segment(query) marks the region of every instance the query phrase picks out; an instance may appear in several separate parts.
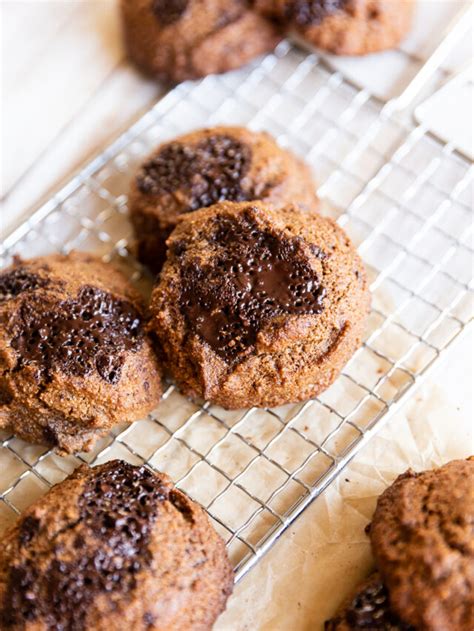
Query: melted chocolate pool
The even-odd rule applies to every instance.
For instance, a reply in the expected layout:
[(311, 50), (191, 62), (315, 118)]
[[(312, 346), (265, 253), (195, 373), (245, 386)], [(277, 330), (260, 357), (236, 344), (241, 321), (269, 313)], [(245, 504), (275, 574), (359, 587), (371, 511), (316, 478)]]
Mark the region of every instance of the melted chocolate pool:
[(280, 316), (299, 315), (315, 315), (322, 312), (325, 293), (318, 276), (308, 263), (301, 249), (301, 242), (297, 238), (289, 239), (273, 235), (258, 228), (249, 216), (239, 220), (229, 218), (221, 220), (212, 240), (224, 249), (214, 262), (202, 267), (194, 263), (187, 263), (182, 270), (183, 289), (180, 304), (190, 329), (196, 332), (224, 360), (232, 362), (248, 349), (255, 345), (258, 333), (269, 321)]

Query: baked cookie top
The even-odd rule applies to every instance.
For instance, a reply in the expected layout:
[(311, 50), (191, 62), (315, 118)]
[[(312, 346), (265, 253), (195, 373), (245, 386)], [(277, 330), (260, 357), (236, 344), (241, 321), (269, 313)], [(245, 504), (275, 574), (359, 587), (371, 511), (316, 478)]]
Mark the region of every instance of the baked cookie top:
[(258, 11), (280, 23), (283, 30), (295, 33), (306, 42), (320, 49), (339, 55), (362, 55), (392, 48), (398, 44), (408, 31), (411, 25), (415, 0), (255, 0), (255, 6)]
[(258, 14), (247, 0), (120, 0), (125, 46), (129, 56), (141, 70), (147, 74), (164, 80), (176, 82), (230, 70), (242, 66), (257, 56), (271, 51), (282, 38), (280, 29), (274, 22)]
[(27, 510), (4, 536), (0, 553), (0, 627), (5, 630), (66, 629), (70, 631), (141, 630), (210, 629), (232, 590), (233, 576), (223, 543), (211, 526), (203, 510), (173, 486), (167, 475), (153, 473), (147, 468), (117, 460), (92, 468), (82, 466)]
[[(67, 257), (53, 255), (39, 259), (18, 262), (12, 267), (0, 273), (0, 307), (3, 321), (10, 334), (10, 344), (17, 356), (15, 372), (31, 366), (39, 381), (51, 381), (55, 372), (84, 377), (95, 374), (109, 384), (117, 383), (120, 379), (124, 356), (127, 351), (137, 352), (144, 341), (144, 336), (140, 298), (131, 287), (127, 287), (115, 271), (93, 257), (75, 253)], [(114, 289), (125, 290), (126, 296), (114, 294)]]

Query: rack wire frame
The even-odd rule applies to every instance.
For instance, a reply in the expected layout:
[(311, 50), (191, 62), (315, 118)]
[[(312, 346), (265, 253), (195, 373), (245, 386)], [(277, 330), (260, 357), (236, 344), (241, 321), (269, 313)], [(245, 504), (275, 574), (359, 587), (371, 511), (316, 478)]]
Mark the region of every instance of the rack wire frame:
[[(94, 250), (108, 260), (120, 262), (134, 283), (146, 283), (146, 273), (127, 249), (132, 234), (127, 221), (127, 188), (134, 169), (157, 143), (194, 127), (223, 123), (243, 124), (272, 132), (282, 145), (291, 147), (311, 164), (319, 181), (326, 212), (336, 217), (355, 242), (370, 274), (373, 303), (366, 340), (334, 385), (317, 399), (276, 409), (226, 412), (207, 403), (199, 405), (186, 401), (170, 383), (158, 408), (145, 420), (116, 428), (90, 453), (61, 458), (44, 447), (30, 445), (4, 432), (0, 437), (0, 518), (8, 521), (84, 461), (92, 465), (117, 456), (170, 473), (176, 484), (202, 503), (226, 542), (235, 566), (236, 581), (243, 577), (305, 508), (336, 479), (348, 463), (415, 390), (453, 340), (463, 332), (472, 316), (472, 192), (473, 168), (451, 145), (434, 140), (427, 129), (400, 115), (395, 101), (383, 104), (330, 68), (320, 58), (284, 42), (258, 65), (220, 77), (208, 77), (197, 83), (184, 83), (173, 90), (5, 239), (0, 248), (0, 264), (7, 265), (13, 254), (38, 255), (53, 251)], [(144, 426), (152, 441), (144, 445), (139, 438)], [(207, 498), (202, 492), (204, 487), (213, 489)]]

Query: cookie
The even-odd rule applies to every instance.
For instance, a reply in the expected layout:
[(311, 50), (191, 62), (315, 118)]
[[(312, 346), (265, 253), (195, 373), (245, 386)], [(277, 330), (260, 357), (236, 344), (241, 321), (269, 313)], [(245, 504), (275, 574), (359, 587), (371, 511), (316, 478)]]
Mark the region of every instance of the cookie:
[(160, 146), (140, 169), (132, 184), (129, 200), (130, 216), (136, 236), (137, 257), (155, 273), (160, 270), (166, 256), (166, 240), (176, 226), (181, 215), (223, 201), (263, 200), (276, 206), (293, 203), (304, 209), (316, 208), (317, 202), (315, 187), (309, 167), (289, 151), (281, 148), (268, 133), (254, 131), (241, 127), (216, 127), (192, 132)]
[(338, 55), (363, 55), (388, 49), (395, 47), (409, 31), (412, 21), (414, 0), (256, 0), (256, 7), (263, 14), (278, 20), (284, 27), (296, 33), (313, 46)]
[(161, 395), (160, 369), (151, 344), (144, 330), (143, 304), (139, 295), (120, 272), (90, 254), (72, 253), (66, 256), (54, 255), (28, 260), (17, 259), (11, 267), (0, 272), (0, 427), (9, 429), (22, 439), (54, 447), (61, 453), (88, 449), (97, 437), (105, 433), (114, 424), (139, 419), (157, 406)]
[(168, 257), (152, 295), (150, 329), (161, 341), (165, 364), (184, 393), (193, 398), (203, 398), (228, 409), (272, 406), (309, 399), (329, 386), (360, 344), (369, 305), (369, 295), (363, 265), (345, 233), (333, 222), (315, 213), (302, 213), (292, 206), (276, 210), (261, 202), (223, 202), (184, 217), (169, 239)]
[(371, 543), (377, 566), (390, 595), (391, 606), (401, 619), (417, 628), (429, 631), (464, 631), (474, 628), (474, 459), (453, 461), (437, 469), (418, 473), (410, 471), (400, 476), (379, 498), (370, 531)]
[(3, 537), (0, 553), (0, 628), (5, 631), (47, 629), (70, 631), (109, 631), (133, 631), (210, 630), (217, 616), (222, 612), (233, 585), (233, 575), (223, 542), (211, 526), (204, 511), (173, 485), (167, 476), (153, 473), (148, 469), (116, 460), (93, 468), (82, 466), (29, 508)]
[(120, 0), (125, 47), (130, 58), (144, 73), (166, 81), (177, 82), (223, 72), (242, 66), (258, 56), (272, 50), (281, 39), (280, 30), (274, 23), (251, 10), (246, 0)]
[(356, 592), (343, 604), (334, 618), (325, 622), (324, 631), (415, 631), (413, 627), (401, 621), (399, 617), (394, 613), (390, 605), (390, 600), (387, 590), (383, 584), (379, 574), (375, 572), (357, 588)]

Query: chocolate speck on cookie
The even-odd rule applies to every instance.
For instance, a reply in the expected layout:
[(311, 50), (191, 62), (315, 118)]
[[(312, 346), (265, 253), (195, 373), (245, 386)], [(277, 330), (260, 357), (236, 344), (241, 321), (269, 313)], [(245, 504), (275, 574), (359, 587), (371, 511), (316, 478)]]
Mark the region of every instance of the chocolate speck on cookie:
[(20, 528), (19, 533), (19, 539), (22, 545), (28, 544), (39, 530), (40, 522), (37, 518), (31, 516), (27, 516), (23, 521)]
[(20, 266), (0, 274), (0, 303), (17, 296), (26, 291), (32, 291), (47, 286), (50, 280), (28, 270), (24, 267)]
[(186, 11), (189, 0), (151, 0), (152, 8), (153, 12), (163, 26), (168, 26), (179, 20), (182, 15)]

